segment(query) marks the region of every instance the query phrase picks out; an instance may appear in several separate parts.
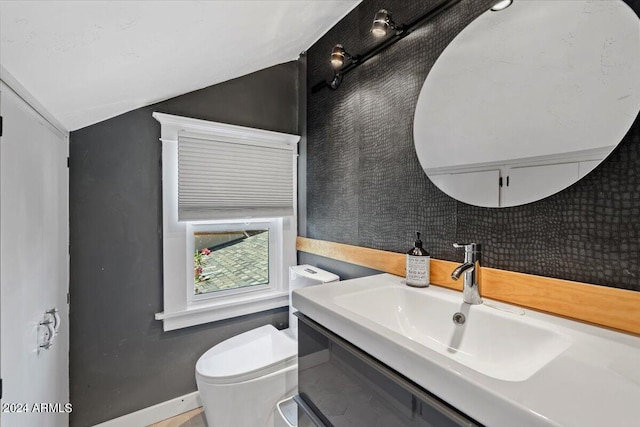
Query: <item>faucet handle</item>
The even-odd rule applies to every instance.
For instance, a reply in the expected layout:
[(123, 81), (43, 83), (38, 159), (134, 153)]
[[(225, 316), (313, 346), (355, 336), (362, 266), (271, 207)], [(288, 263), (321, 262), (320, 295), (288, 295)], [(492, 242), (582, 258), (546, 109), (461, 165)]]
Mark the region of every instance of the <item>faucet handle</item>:
[(456, 248), (464, 248), (466, 252), (467, 251), (470, 251), (475, 252), (480, 251), (481, 245), (477, 243), (453, 243), (453, 247)]

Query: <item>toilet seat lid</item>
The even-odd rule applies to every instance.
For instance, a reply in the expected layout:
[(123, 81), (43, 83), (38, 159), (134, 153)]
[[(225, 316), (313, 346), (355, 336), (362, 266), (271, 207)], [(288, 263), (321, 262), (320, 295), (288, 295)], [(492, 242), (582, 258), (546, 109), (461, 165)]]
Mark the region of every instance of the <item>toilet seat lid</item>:
[(216, 345), (203, 354), (196, 363), (196, 373), (203, 377), (209, 382), (224, 383), (245, 381), (274, 372), (283, 368), (295, 361), (297, 356), (297, 342), (271, 325), (267, 325), (243, 333), (228, 339)]

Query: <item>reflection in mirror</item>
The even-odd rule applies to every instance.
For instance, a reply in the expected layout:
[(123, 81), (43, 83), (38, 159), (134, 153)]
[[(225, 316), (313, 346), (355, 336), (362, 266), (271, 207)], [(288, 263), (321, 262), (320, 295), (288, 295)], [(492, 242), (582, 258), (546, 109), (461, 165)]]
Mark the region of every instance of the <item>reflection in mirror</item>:
[(442, 191), (461, 201), (478, 206), (495, 207), (515, 206), (535, 201), (556, 193), (577, 181), (598, 165), (622, 139), (637, 116), (640, 105), (640, 20), (630, 7), (621, 0), (601, 1), (560, 0), (553, 1), (516, 0), (504, 10), (485, 12), (462, 31), (443, 52), (429, 73), (419, 96), (414, 119), (414, 136), (417, 155), (426, 174)]
[(269, 230), (246, 230), (240, 229), (229, 231), (212, 231), (194, 232), (194, 294), (199, 295), (209, 293), (257, 286), (269, 284)]

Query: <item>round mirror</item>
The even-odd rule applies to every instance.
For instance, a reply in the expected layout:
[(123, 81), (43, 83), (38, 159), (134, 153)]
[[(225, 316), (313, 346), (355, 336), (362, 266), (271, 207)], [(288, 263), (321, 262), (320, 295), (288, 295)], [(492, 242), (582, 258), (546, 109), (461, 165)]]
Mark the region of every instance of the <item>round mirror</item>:
[(564, 1), (514, 0), (510, 6), (498, 11), (488, 10), (466, 27), (442, 53), (427, 76), (417, 103), (414, 122), (414, 135), (416, 151), (422, 167), (430, 178), (442, 191), (463, 202), (484, 207), (503, 207), (520, 205), (538, 200), (560, 191), (578, 180), (598, 165), (620, 142), (635, 120), (640, 109), (640, 21), (632, 9), (621, 0), (603, 1)]

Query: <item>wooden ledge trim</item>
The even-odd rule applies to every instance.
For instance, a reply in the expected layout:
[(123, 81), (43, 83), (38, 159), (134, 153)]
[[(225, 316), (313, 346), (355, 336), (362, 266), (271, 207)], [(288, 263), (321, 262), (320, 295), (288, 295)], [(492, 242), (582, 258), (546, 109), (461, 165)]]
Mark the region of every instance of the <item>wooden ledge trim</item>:
[[(624, 332), (640, 335), (640, 292), (614, 288), (483, 267), (480, 272), (481, 295), (485, 297), (601, 326), (612, 328)], [(400, 276), (405, 276), (405, 258), (404, 254), (320, 240), (297, 237), (297, 250), (378, 270)], [(431, 284), (461, 291), (462, 283), (451, 279), (450, 274), (459, 263), (435, 259), (431, 258)]]

